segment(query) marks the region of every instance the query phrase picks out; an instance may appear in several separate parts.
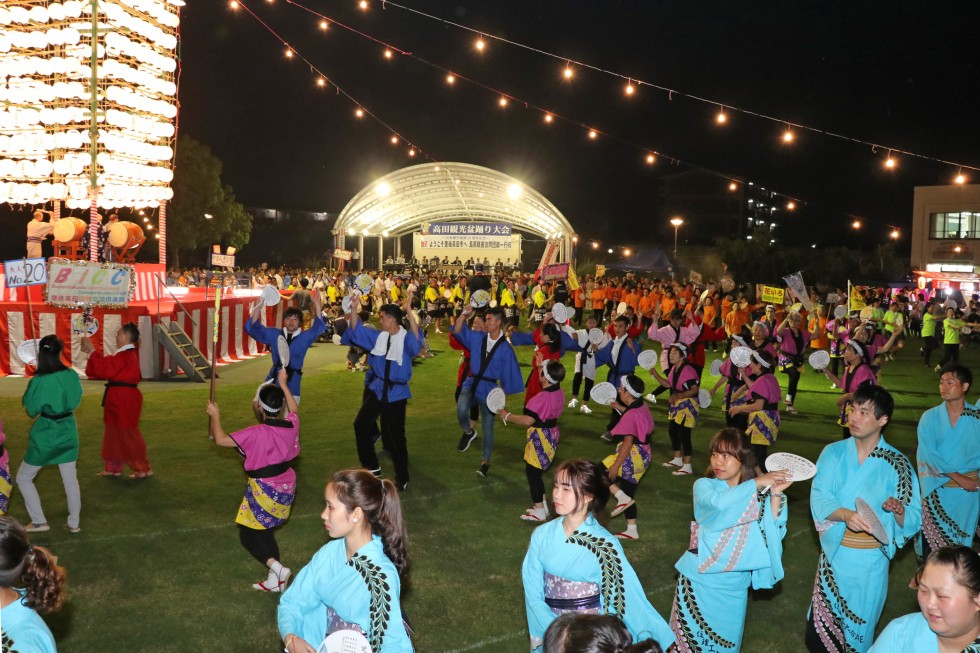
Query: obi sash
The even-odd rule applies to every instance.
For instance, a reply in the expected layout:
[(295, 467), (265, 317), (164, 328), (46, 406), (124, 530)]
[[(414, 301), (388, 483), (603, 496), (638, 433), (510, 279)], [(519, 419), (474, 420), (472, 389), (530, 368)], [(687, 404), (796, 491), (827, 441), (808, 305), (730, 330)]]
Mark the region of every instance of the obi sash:
[(601, 598), (599, 584), (582, 581), (573, 581), (544, 572), (544, 578), (544, 601), (554, 612), (559, 613), (573, 611), (599, 610), (601, 606)]

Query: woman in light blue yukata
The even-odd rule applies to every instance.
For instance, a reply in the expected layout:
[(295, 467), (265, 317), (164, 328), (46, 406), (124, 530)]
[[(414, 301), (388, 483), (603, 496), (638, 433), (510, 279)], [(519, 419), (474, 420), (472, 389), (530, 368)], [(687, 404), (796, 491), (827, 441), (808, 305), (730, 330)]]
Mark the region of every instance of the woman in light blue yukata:
[(771, 589), (783, 576), (782, 557), (782, 540), (786, 532), (787, 512), (783, 492), (791, 483), (789, 474), (780, 470), (756, 476), (756, 461), (747, 437), (737, 428), (726, 428), (717, 433), (710, 442), (711, 459), (708, 476), (694, 483), (694, 517), (689, 548), (675, 565), (679, 573), (671, 616), (671, 626), (678, 641), (678, 651), (694, 653), (705, 651), (732, 653), (740, 651), (748, 600), (748, 589)]
[(574, 460), (564, 462), (557, 468), (553, 493), (553, 508), (560, 517), (537, 528), (532, 536), (522, 569), (531, 651), (540, 652), (545, 631), (556, 617), (567, 612), (582, 612), (596, 614), (612, 614), (622, 619), (634, 640), (654, 639), (665, 650), (674, 643), (674, 636), (666, 622), (650, 603), (618, 540), (594, 516), (603, 509), (609, 498), (609, 478), (604, 466), (589, 461)]
[(413, 648), (400, 605), (400, 587), (408, 572), (407, 536), (397, 489), (390, 480), (377, 478), (367, 470), (340, 470), (330, 478), (325, 489), (326, 506), (322, 516), (328, 534), (334, 539), (319, 550), (282, 596), (278, 610), (278, 626), (287, 653), (315, 653), (326, 636), (340, 630), (359, 630), (367, 639), (373, 653), (412, 653)]
[(915, 579), (920, 611), (894, 620), (887, 626), (875, 642), (868, 653), (980, 653), (980, 555), (970, 547), (956, 546), (938, 549), (930, 553)]

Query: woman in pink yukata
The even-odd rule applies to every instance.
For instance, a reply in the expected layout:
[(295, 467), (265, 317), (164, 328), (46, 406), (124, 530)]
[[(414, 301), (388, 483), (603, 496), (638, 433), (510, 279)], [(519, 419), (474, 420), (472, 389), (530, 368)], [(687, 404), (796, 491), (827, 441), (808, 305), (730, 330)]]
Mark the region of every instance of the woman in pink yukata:
[(560, 385), (565, 376), (565, 368), (558, 360), (545, 360), (538, 365), (539, 385), (542, 389), (527, 402), (522, 415), (515, 415), (502, 408), (497, 413), (503, 420), (505, 425), (510, 422), (527, 427), (527, 439), (524, 452), (525, 467), (533, 506), (520, 515), (521, 520), (535, 522), (546, 522), (549, 512), (545, 497), (544, 472), (549, 469), (555, 457), (560, 436), (557, 424), (564, 407), (565, 396)]
[(264, 384), (253, 402), (253, 409), (259, 424), (228, 434), (222, 429), (219, 406), (213, 402), (208, 402), (207, 411), (211, 418), (211, 429), (217, 446), (237, 448), (244, 461), (244, 469), (249, 478), (236, 520), (239, 527), (240, 540), (244, 548), (269, 569), (267, 578), (252, 585), (253, 589), (265, 592), (284, 592), (292, 571), (280, 563), (280, 554), (273, 530), (288, 520), (296, 489), (296, 474), (291, 464), (300, 452), (298, 406), (287, 384), (287, 372), (280, 368), (277, 380), (279, 385)]
[(617, 445), (616, 452), (608, 456), (602, 461), (611, 482), (610, 490), (618, 503), (611, 513), (614, 518), (625, 511), (627, 529), (615, 535), (618, 539), (638, 540), (637, 513), (634, 497), (640, 480), (649, 468), (652, 456), (650, 437), (654, 429), (654, 420), (651, 412), (643, 397), (645, 389), (643, 381), (636, 375), (631, 374), (622, 377), (617, 399), (610, 406), (622, 415), (611, 431), (612, 440), (621, 440)]

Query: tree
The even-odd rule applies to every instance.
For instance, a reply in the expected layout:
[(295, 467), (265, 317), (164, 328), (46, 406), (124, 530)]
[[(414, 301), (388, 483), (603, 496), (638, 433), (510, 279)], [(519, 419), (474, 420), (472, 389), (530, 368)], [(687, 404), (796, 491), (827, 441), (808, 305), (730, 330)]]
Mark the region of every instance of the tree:
[(241, 204), (236, 201), (233, 190), (221, 182), (222, 163), (213, 154), (208, 147), (186, 135), (178, 138), (173, 184), (174, 195), (167, 216), (168, 261), (172, 267), (179, 267), (180, 252), (200, 248), (208, 248), (214, 243), (240, 248), (249, 242), (252, 219)]

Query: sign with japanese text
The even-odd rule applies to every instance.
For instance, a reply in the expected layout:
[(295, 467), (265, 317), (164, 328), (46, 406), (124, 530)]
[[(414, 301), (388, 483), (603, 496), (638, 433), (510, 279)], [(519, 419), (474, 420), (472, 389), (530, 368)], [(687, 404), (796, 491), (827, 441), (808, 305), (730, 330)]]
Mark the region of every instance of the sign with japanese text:
[(765, 303), (780, 305), (784, 303), (784, 296), (785, 292), (784, 289), (770, 286), (763, 286), (762, 293), (762, 301)]
[(345, 261), (350, 261), (352, 258), (353, 251), (336, 249), (333, 252), (333, 257)]
[(49, 263), (46, 296), (47, 303), (54, 306), (66, 308), (81, 307), (94, 307), (113, 308), (126, 306), (135, 289), (135, 277), (132, 267), (124, 264), (103, 263), (87, 261), (71, 261), (63, 259), (50, 259)]
[(569, 263), (557, 263), (544, 266), (541, 270), (540, 278), (544, 280), (554, 280), (565, 279), (569, 273)]
[(31, 258), (4, 261), (5, 285), (9, 288), (43, 284), (47, 282), (47, 267), (44, 258)]
[(460, 223), (450, 222), (448, 223), (422, 223), (421, 228), (423, 236), (480, 236), (505, 237), (509, 239), (512, 228), (511, 224), (497, 223), (486, 223), (466, 222)]

